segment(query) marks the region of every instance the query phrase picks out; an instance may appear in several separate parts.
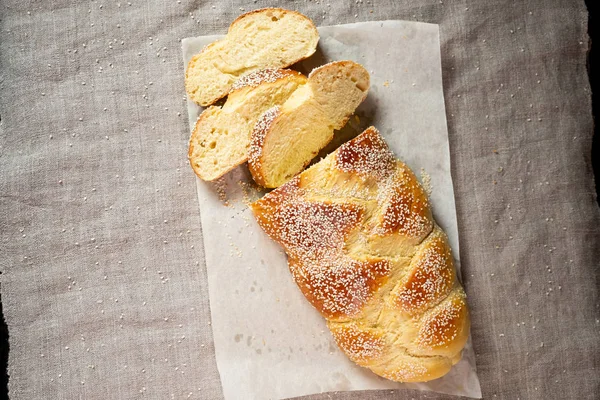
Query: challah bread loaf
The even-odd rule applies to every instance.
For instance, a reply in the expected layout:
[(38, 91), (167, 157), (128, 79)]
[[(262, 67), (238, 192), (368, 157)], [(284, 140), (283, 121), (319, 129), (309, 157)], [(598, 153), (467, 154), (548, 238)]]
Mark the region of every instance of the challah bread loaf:
[(252, 134), (249, 158), (249, 168), (255, 180), (259, 185), (269, 188), (278, 187), (303, 170), (322, 148), (333, 139), (334, 130), (342, 128), (350, 116), (365, 98), (369, 89), (370, 79), (368, 72), (361, 65), (351, 61), (337, 61), (322, 66), (312, 71), (305, 86), (298, 89), (282, 106), (271, 109), (261, 116)]
[(193, 169), (200, 178), (207, 181), (215, 180), (247, 160), (249, 148), (251, 132), (259, 116), (266, 110), (275, 105), (281, 104), (299, 87), (306, 83), (307, 78), (298, 72), (290, 70), (278, 69), (267, 69), (254, 72), (238, 80), (234, 85), (223, 107), (213, 106), (206, 109), (199, 117), (190, 138), (188, 158)]
[(267, 234), (285, 249), (293, 278), (306, 298), (325, 318), (336, 342), (351, 360), (383, 377), (399, 382), (423, 382), (442, 377), (459, 360), (469, 332), (469, 317), (465, 294), (456, 277), (451, 251), (446, 236), (433, 220), (427, 196), (411, 170), (393, 155), (376, 129), (371, 127), (321, 161), (251, 205), (257, 221)]
[(315, 51), (319, 38), (318, 32), (312, 21), (300, 13), (279, 8), (265, 8), (243, 14), (232, 23), (225, 38), (209, 45), (191, 59), (185, 72), (185, 87), (189, 97), (201, 106), (207, 106), (227, 95), (235, 81), (242, 76), (261, 69), (272, 68), (284, 68), (312, 55)]

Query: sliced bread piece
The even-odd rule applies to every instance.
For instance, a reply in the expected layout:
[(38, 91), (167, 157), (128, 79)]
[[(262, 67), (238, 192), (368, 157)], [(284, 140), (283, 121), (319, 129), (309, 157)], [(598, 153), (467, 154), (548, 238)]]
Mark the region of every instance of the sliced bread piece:
[(256, 182), (263, 187), (272, 188), (278, 187), (303, 170), (322, 148), (332, 140), (334, 130), (342, 128), (348, 119), (362, 101), (366, 98), (370, 83), (369, 73), (361, 65), (351, 61), (337, 61), (322, 66), (312, 71), (308, 79), (308, 83), (296, 90), (282, 106), (269, 109), (259, 119), (252, 133), (249, 158), (249, 168)]
[(315, 51), (319, 38), (318, 32), (312, 21), (300, 13), (279, 8), (264, 8), (241, 15), (231, 25), (225, 38), (209, 45), (191, 59), (188, 65), (185, 76), (185, 88), (190, 98), (199, 105), (207, 106), (227, 95), (235, 81), (244, 75), (266, 68), (284, 68), (312, 55)]
[(269, 108), (281, 104), (300, 86), (304, 85), (307, 80), (305, 76), (293, 70), (275, 69), (266, 69), (247, 75), (236, 82), (223, 107), (212, 106), (206, 109), (199, 117), (191, 135), (188, 154), (190, 163), (196, 174), (203, 180), (210, 181), (217, 179), (235, 167), (247, 161), (251, 133), (260, 115)]

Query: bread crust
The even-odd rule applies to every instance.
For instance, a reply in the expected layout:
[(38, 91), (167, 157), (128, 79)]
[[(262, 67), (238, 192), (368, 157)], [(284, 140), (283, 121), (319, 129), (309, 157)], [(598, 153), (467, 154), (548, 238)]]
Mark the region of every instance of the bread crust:
[[(316, 36), (319, 36), (318, 30), (311, 19), (297, 11), (282, 9), (284, 8), (272, 7), (266, 7), (254, 10), (245, 13), (237, 17), (230, 25), (228, 29), (228, 34), (236, 24), (242, 22), (246, 18), (255, 14), (262, 13), (266, 13), (270, 11), (283, 12), (281, 13), (293, 14), (299, 17), (308, 21), (312, 27)], [(301, 59), (297, 60), (300, 61)]]
[(257, 122), (251, 135), (251, 141), (248, 160), (248, 168), (257, 184), (263, 187), (268, 187), (263, 170), (263, 144), (274, 122), (281, 114), (281, 109), (279, 106), (275, 106), (262, 114)]
[(269, 236), (284, 248), (292, 276), (305, 297), (326, 320), (336, 342), (351, 360), (385, 378), (403, 382), (424, 382), (444, 376), (458, 360), (468, 337), (470, 322), (465, 293), (456, 277), (453, 258), (447, 237), (433, 219), (425, 191), (407, 166), (395, 158), (375, 128), (371, 127), (321, 161), (251, 205), (258, 223)]

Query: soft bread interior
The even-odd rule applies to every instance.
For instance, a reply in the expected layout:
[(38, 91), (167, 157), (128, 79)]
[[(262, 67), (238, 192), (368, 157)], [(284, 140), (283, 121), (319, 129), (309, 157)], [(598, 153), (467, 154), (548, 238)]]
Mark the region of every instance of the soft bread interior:
[(223, 107), (210, 107), (202, 113), (197, 122), (190, 139), (189, 158), (193, 169), (202, 180), (213, 181), (247, 160), (251, 132), (259, 116), (269, 108), (282, 103), (300, 86), (306, 82), (306, 77), (294, 71), (286, 70), (262, 70), (247, 76), (243, 79), (242, 86), (231, 93)]
[(190, 60), (186, 73), (185, 85), (187, 93), (192, 100), (203, 106), (209, 105), (228, 94), (233, 84), (239, 77), (264, 68), (284, 68), (312, 55), (315, 51), (319, 37), (316, 28), (310, 19), (299, 13), (277, 8), (268, 8), (251, 12), (243, 15), (233, 22), (225, 38), (208, 46)]
[(196, 174), (203, 180), (210, 181), (217, 179), (236, 165), (243, 163), (246, 157), (246, 149), (244, 145), (243, 132), (249, 130), (249, 124), (238, 113), (225, 113), (218, 107), (208, 107), (201, 115), (197, 122), (190, 141), (189, 154), (189, 161)]
[(288, 134), (277, 134), (272, 136), (264, 142), (263, 152), (274, 156), (264, 158), (263, 167), (270, 175), (287, 181), (294, 175), (294, 171), (302, 170), (305, 165), (305, 160), (310, 160), (317, 154), (319, 149), (325, 146), (333, 137), (333, 130), (323, 109), (316, 103), (309, 99), (311, 92), (309, 88), (305, 86), (294, 93), (291, 98), (293, 104), (285, 108), (289, 112), (273, 122), (272, 128), (274, 132), (288, 132)]
[(278, 111), (276, 116), (267, 124), (257, 125), (253, 131), (249, 166), (254, 178), (260, 185), (271, 188), (280, 186), (301, 171), (333, 137), (334, 130), (342, 128), (349, 117), (366, 96), (369, 88), (369, 73), (360, 65), (350, 61), (338, 61), (319, 67), (310, 74), (307, 85), (294, 92)]

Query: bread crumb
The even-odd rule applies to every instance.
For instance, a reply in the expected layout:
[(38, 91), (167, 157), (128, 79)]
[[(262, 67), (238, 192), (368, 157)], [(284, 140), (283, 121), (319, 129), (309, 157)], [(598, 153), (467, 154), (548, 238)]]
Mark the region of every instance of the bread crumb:
[(242, 190), (243, 195), (242, 201), (244, 205), (248, 206), (255, 201), (260, 197), (261, 191), (260, 187), (253, 182), (246, 182), (239, 180), (238, 184)]
[(214, 186), (216, 190), (219, 197), (219, 199), (223, 205), (228, 207), (231, 205), (230, 204), (227, 197), (226, 190), (226, 186), (223, 178), (220, 178), (214, 182), (215, 184)]

